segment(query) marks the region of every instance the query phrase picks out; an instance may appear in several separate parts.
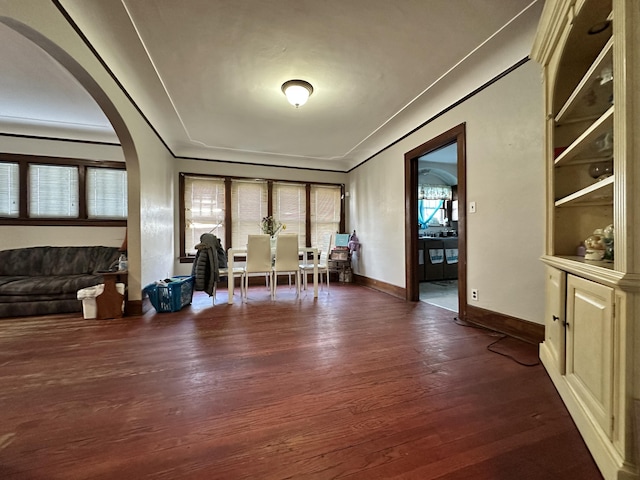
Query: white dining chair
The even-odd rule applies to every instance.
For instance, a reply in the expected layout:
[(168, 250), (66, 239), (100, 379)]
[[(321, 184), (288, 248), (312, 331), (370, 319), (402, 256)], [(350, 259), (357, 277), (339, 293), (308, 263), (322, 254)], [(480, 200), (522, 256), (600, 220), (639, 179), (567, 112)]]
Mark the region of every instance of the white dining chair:
[[(244, 300), (244, 286), (245, 268), (241, 266), (236, 267), (234, 266), (231, 272), (229, 268), (219, 268), (219, 277), (227, 277), (231, 274), (231, 281), (234, 282), (236, 277), (240, 278), (240, 298)], [(215, 306), (216, 298), (216, 283), (214, 283), (213, 296), (213, 303)]]
[(261, 234), (257, 235), (249, 235), (247, 244), (246, 261), (244, 269), (244, 279), (245, 283), (244, 292), (244, 299), (247, 300), (248, 296), (249, 277), (260, 275), (268, 275), (269, 278), (268, 285), (272, 285), (271, 277), (272, 275), (272, 258), (270, 236), (266, 234)]
[(299, 243), (298, 234), (282, 234), (277, 237), (275, 253), (275, 261), (272, 270), (272, 290), (272, 299), (276, 299), (277, 283), (278, 274), (293, 274), (295, 278), (296, 294), (299, 298), (300, 292)]
[[(325, 275), (326, 279), (327, 291), (329, 290), (329, 257), (333, 243), (333, 235), (329, 234), (323, 238), (323, 242), (319, 249), (318, 272), (321, 287), (323, 284), (322, 275)], [(313, 272), (313, 262), (309, 263), (309, 262), (305, 255), (304, 261), (300, 265), (300, 270), (303, 276), (303, 287), (306, 291), (308, 282), (308, 274)]]

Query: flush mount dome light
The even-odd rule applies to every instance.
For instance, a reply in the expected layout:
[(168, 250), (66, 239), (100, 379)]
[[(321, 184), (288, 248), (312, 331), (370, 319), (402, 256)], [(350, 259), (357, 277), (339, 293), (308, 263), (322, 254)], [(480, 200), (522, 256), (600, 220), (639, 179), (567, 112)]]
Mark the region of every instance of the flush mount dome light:
[(306, 103), (309, 97), (313, 93), (313, 88), (311, 84), (303, 80), (289, 80), (282, 85), (282, 90), (289, 102), (297, 108)]

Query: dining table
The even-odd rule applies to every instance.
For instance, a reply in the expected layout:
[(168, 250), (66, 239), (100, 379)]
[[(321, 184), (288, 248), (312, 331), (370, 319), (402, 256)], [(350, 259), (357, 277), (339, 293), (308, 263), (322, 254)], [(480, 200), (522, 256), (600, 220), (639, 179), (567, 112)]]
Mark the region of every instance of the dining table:
[[(228, 270), (230, 273), (228, 276), (228, 304), (233, 304), (233, 297), (235, 278), (232, 274), (236, 257), (246, 257), (247, 252), (247, 248), (238, 248), (230, 247), (227, 252), (227, 256)], [(313, 274), (314, 298), (318, 298), (318, 273), (319, 251), (318, 247), (302, 247), (298, 250), (301, 256), (306, 257), (309, 253), (312, 255), (313, 263)], [(272, 253), (275, 254), (275, 248)]]

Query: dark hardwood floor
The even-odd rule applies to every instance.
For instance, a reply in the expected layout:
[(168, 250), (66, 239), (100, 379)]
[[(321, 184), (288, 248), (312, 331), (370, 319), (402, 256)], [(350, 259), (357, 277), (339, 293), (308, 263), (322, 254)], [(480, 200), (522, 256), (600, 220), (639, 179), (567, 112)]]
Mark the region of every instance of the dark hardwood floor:
[[(85, 320), (79, 315), (0, 320), (0, 479), (336, 479), (397, 479), (586, 480), (602, 478), (542, 366), (527, 367), (486, 348), (501, 337), (454, 323), (454, 313), (423, 303), (409, 303), (364, 287), (334, 284), (315, 301), (310, 293), (299, 300), (282, 284), (273, 303), (264, 287), (251, 287), (247, 304), (226, 305), (226, 290), (218, 291), (218, 304), (213, 307), (207, 294), (196, 293), (193, 304), (178, 312), (110, 320)], [(528, 365), (537, 362), (537, 346), (506, 338), (492, 347)]]

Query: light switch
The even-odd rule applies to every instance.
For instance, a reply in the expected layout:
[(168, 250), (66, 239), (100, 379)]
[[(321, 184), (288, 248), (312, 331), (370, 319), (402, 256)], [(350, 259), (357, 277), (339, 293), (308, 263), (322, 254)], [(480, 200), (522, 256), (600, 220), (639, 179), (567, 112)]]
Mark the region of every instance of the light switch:
[(473, 201), (469, 203), (469, 213), (476, 213), (476, 202)]

